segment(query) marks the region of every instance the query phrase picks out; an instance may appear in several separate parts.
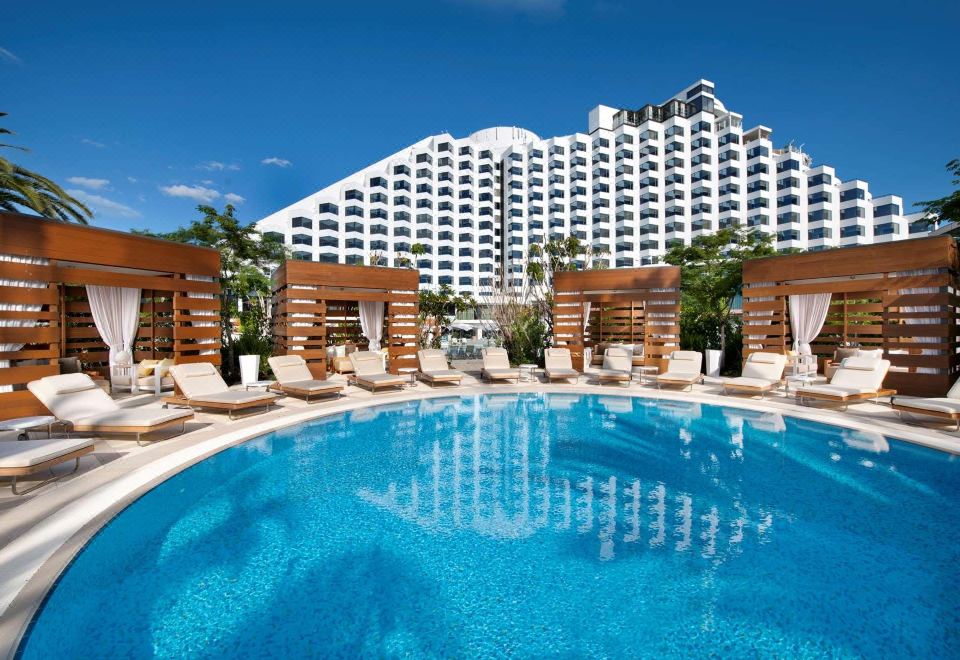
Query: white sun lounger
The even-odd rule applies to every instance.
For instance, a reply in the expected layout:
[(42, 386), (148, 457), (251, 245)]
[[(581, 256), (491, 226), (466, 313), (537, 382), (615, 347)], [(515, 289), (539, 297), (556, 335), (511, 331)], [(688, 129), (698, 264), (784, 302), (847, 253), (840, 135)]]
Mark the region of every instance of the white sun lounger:
[(465, 374), (461, 371), (450, 369), (446, 356), (441, 349), (425, 349), (417, 352), (420, 370), (417, 378), (433, 386), (439, 383), (450, 383), (454, 385), (460, 385), (461, 381)]
[(489, 381), (504, 380), (513, 380), (519, 383), (520, 375), (520, 370), (517, 368), (511, 368), (509, 362), (508, 354), (505, 348), (498, 347), (490, 347), (481, 350), (483, 365), (481, 373), (483, 378)]
[(191, 411), (174, 411), (143, 407), (131, 408), (122, 408), (87, 375), (82, 373), (72, 373), (45, 377), (29, 383), (27, 387), (59, 420), (70, 423), (74, 431), (113, 434), (133, 434), (139, 445), (141, 435), (179, 424), (182, 432), (186, 422), (194, 417)]
[[(16, 495), (23, 495), (77, 471), (80, 457), (94, 451), (95, 439), (91, 438), (48, 439), (36, 440), (18, 440), (16, 432), (0, 433), (0, 476), (12, 478), (12, 492)], [(18, 491), (18, 478), (29, 476), (41, 471), (50, 470), (55, 466), (71, 460), (75, 461), (74, 469), (67, 473), (59, 476), (51, 475), (47, 478), (25, 490)]]
[(956, 431), (960, 430), (960, 379), (958, 379), (944, 397), (920, 398), (897, 396), (892, 399), (892, 408), (902, 416), (903, 413), (933, 417), (954, 422)]
[(230, 419), (234, 419), (234, 413), (261, 407), (265, 413), (278, 398), (277, 394), (266, 392), (249, 392), (230, 389), (212, 363), (204, 362), (176, 365), (170, 368), (170, 373), (182, 394), (163, 398), (164, 405), (186, 406), (196, 409), (207, 409), (227, 412)]
[(357, 385), (367, 388), (373, 393), (384, 387), (391, 387), (402, 388), (407, 381), (403, 376), (390, 374), (385, 371), (381, 355), (370, 351), (356, 351), (349, 356), (354, 372), (349, 378)]
[(805, 386), (797, 389), (796, 394), (797, 401), (802, 404), (810, 400), (821, 400), (843, 404), (844, 411), (849, 404), (896, 394), (896, 390), (884, 389), (882, 385), (890, 366), (890, 361), (864, 357), (849, 357), (844, 359), (840, 366), (834, 374), (829, 384)]
[(619, 347), (611, 346), (604, 352), (602, 368), (594, 372), (597, 379), (598, 384), (603, 384), (609, 382), (614, 382), (623, 383), (628, 387), (632, 379), (632, 355), (625, 349)]
[(577, 382), (581, 374), (573, 368), (572, 359), (569, 349), (562, 347), (554, 347), (545, 349), (545, 374), (549, 383), (558, 380), (568, 380), (573, 379)]
[(311, 397), (340, 396), (344, 388), (340, 384), (322, 380), (314, 379), (305, 360), (299, 355), (286, 355), (284, 356), (275, 356), (268, 358), (268, 362), (277, 381), (270, 389), (284, 394), (303, 397), (307, 403), (311, 403)]
[(723, 383), (724, 394), (728, 394), (732, 391), (740, 393), (760, 394), (763, 399), (766, 393), (779, 386), (786, 363), (786, 356), (782, 354), (763, 352), (756, 352), (750, 354), (743, 367), (741, 376), (734, 378), (724, 378)]
[(667, 369), (664, 373), (655, 376), (658, 389), (663, 385), (688, 387), (692, 390), (694, 384), (701, 382), (703, 377), (701, 373), (702, 361), (702, 354), (696, 351), (677, 350), (671, 353), (668, 359)]

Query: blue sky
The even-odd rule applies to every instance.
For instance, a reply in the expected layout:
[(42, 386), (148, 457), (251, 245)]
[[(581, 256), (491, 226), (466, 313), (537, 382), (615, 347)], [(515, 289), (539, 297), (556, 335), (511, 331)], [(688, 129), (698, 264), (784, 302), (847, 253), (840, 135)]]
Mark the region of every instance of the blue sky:
[(421, 138), (447, 130), (458, 137), (491, 125), (518, 125), (547, 137), (586, 129), (588, 111), (598, 103), (632, 108), (663, 100), (700, 77), (715, 81), (718, 99), (744, 115), (745, 126), (768, 125), (778, 146), (794, 139), (819, 162), (834, 165), (842, 178), (868, 179), (875, 194), (900, 193), (907, 203), (947, 193), (950, 182), (943, 165), (960, 154), (960, 82), (953, 45), (960, 18), (960, 2), (869, 2), (657, 3), (610, 0), (448, 0), (379, 3), (371, 0), (362, 3), (302, 2), (27, 3), (5, 13), (0, 40), (0, 110), (10, 113), (4, 122), (32, 152), (11, 157), (86, 196), (96, 210), (97, 226), (166, 230), (193, 220), (200, 199), (219, 205), (234, 199), (242, 219), (255, 220)]

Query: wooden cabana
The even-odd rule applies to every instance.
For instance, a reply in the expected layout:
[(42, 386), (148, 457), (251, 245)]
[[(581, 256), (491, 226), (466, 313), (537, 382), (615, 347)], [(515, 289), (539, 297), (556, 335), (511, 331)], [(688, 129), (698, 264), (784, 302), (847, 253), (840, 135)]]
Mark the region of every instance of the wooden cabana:
[(350, 343), (368, 347), (369, 342), (363, 333), (361, 321), (361, 303), (380, 303), (382, 307), (382, 331), (381, 348), (387, 349), (390, 373), (399, 373), (399, 368), (417, 368), (419, 273), (411, 269), (359, 266), (291, 260), (281, 265), (273, 276), (272, 329), (275, 355), (300, 355), (306, 360), (315, 378), (326, 379), (328, 348)]
[(960, 373), (958, 349), (958, 273), (960, 265), (956, 243), (949, 237), (929, 237), (896, 242), (758, 259), (743, 263), (743, 355), (761, 350), (785, 353), (793, 349), (789, 312), (789, 296), (820, 293), (832, 295), (825, 323), (810, 347), (821, 363), (831, 359), (838, 346), (858, 345), (865, 349), (880, 348), (892, 366), (884, 384), (906, 395), (942, 396)]
[(574, 367), (582, 370), (584, 348), (606, 343), (644, 344), (647, 364), (659, 365), (670, 352), (679, 349), (680, 341), (679, 315), (680, 311), (680, 268), (675, 266), (653, 266), (639, 268), (558, 272), (554, 274), (554, 296), (553, 319), (554, 345), (568, 347), (574, 358)]
[(205, 361), (220, 364), (220, 256), (218, 251), (115, 231), (51, 221), (28, 215), (0, 213), (0, 419), (47, 413), (46, 408), (24, 387), (32, 380), (59, 373), (59, 357), (78, 357), (84, 371), (109, 376), (108, 349), (94, 324), (86, 285), (140, 289), (139, 325), (131, 350), (133, 361), (171, 357), (178, 363)]

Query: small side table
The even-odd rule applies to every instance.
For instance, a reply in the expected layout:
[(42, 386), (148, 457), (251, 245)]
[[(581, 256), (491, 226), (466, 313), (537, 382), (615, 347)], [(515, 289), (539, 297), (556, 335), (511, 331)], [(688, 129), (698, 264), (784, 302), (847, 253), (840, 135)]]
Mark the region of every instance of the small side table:
[(267, 389), (277, 381), (271, 380), (259, 380), (246, 383), (243, 386), (246, 391), (248, 391), (252, 388), (260, 388)]
[(787, 375), (784, 380), (785, 384), (785, 392), (788, 396), (790, 393), (790, 384), (791, 382), (799, 384), (794, 386), (794, 390), (798, 389), (802, 385), (809, 385), (815, 382), (817, 377), (816, 374), (805, 373), (807, 374)]
[(640, 383), (642, 384), (646, 382), (651, 376), (656, 375), (659, 371), (659, 367), (655, 365), (642, 365), (638, 366), (634, 366), (632, 372), (640, 376)]
[(402, 387), (409, 388), (416, 387), (417, 381), (417, 374), (419, 370), (417, 368), (409, 367), (402, 367), (398, 369), (398, 374), (407, 378), (407, 383)]
[(48, 438), (52, 437), (52, 427), (56, 424), (64, 424), (53, 416), (30, 416), (0, 421), (0, 430), (7, 431), (19, 431), (18, 440), (23, 440), (28, 438), (27, 433), (30, 429), (43, 427), (47, 427)]
[(534, 375), (537, 368), (538, 368), (536, 364), (519, 364), (520, 379), (526, 382), (532, 382), (536, 380)]

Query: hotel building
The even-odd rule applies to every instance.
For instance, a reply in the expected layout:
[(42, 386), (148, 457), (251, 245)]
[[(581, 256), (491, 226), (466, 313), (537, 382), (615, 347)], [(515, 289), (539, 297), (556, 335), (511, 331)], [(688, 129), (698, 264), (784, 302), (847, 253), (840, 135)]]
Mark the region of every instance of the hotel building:
[(830, 165), (814, 165), (813, 158), (792, 144), (774, 147), (771, 128), (761, 125), (744, 129), (742, 115), (729, 110), (714, 95), (714, 84), (702, 79), (660, 105), (646, 105), (636, 110), (598, 106), (589, 113), (587, 132), (544, 139), (526, 129), (506, 127), (486, 128), (461, 139), (445, 133), (425, 138), (259, 221), (259, 230), (279, 235), (299, 259), (359, 264), (416, 265), (424, 288), (446, 284), (478, 296), (502, 281), (513, 287), (522, 285), (529, 246), (572, 235), (603, 253), (597, 258), (610, 268), (658, 264), (669, 247), (735, 224), (774, 235), (777, 248), (814, 250), (908, 238), (915, 216), (905, 217), (903, 199), (894, 195), (874, 196), (865, 180), (840, 178)]

